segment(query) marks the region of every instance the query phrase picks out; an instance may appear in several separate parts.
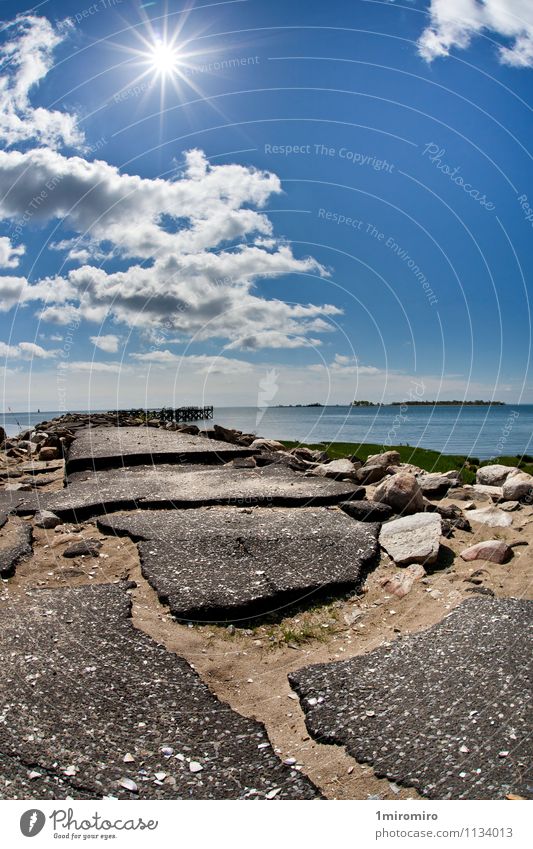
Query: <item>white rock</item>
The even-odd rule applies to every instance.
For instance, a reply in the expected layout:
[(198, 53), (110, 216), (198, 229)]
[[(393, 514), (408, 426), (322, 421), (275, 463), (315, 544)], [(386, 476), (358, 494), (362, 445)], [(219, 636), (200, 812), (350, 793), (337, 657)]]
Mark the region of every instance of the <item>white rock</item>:
[(312, 474), (324, 477), (335, 479), (346, 477), (355, 477), (356, 468), (350, 460), (346, 459), (338, 459), (326, 464), (319, 464), (312, 470)]
[(506, 466), (501, 464), (494, 464), (480, 467), (476, 474), (476, 482), (479, 484), (493, 486), (501, 486), (512, 471), (518, 471), (517, 467)]
[(195, 773), (197, 773), (203, 770), (203, 766), (198, 762), (194, 761), (190, 761), (189, 764), (189, 768), (190, 772)]
[(440, 514), (434, 513), (418, 513), (386, 523), (382, 526), (379, 539), (381, 545), (397, 565), (407, 565), (413, 563), (431, 564), (435, 562), (438, 556), (442, 530)]
[(501, 499), (503, 494), (503, 491), (501, 486), (478, 484), (477, 483), (472, 486), (473, 492), (484, 494), (489, 496), (493, 501), (497, 501)]
[(503, 498), (508, 501), (515, 500), (522, 501), (531, 499), (533, 495), (533, 476), (521, 471), (513, 471), (507, 478), (503, 485)]
[(510, 527), (512, 524), (512, 517), (509, 513), (502, 511), (495, 507), (487, 507), (469, 511), (468, 519), (492, 527)]

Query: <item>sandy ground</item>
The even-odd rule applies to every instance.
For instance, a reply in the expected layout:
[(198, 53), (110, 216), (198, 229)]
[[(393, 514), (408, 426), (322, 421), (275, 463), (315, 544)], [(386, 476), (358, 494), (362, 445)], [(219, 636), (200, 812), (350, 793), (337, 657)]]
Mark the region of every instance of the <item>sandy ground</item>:
[[(262, 721), (276, 750), (282, 758), (293, 758), (330, 799), (366, 799), (373, 796), (385, 799), (419, 798), (415, 790), (400, 788), (376, 777), (370, 767), (356, 763), (341, 747), (321, 744), (309, 739), (299, 704), (286, 679), (289, 672), (306, 665), (350, 658), (439, 622), (450, 610), (474, 592), (489, 592), (495, 595), (533, 599), (532, 578), (533, 507), (524, 506), (511, 513), (513, 527), (495, 529), (472, 523), (472, 533), (456, 531), (453, 539), (443, 540), (439, 562), (401, 599), (387, 593), (380, 582), (401, 571), (384, 554), (357, 594), (316, 604), (310, 609), (289, 612), (271, 624), (245, 623), (246, 627), (228, 628), (219, 626), (176, 623), (142, 576), (136, 545), (126, 537), (103, 536), (92, 521), (79, 526), (61, 525), (53, 530), (33, 529), (33, 556), (19, 562), (14, 576), (2, 582), (0, 601), (21, 598), (28, 589), (76, 586), (130, 580), (137, 584), (131, 589), (133, 625), (158, 642), (188, 660), (213, 692), (239, 712)], [(528, 544), (515, 547), (513, 560), (503, 566), (478, 561), (467, 563), (455, 555), (474, 542), (493, 538)], [(99, 538), (103, 544), (98, 557), (63, 558), (62, 553), (69, 543), (86, 538)], [(33, 521), (11, 517), (0, 531), (0, 545), (5, 545), (12, 535), (15, 523)], [(48, 479), (40, 488), (44, 491), (62, 488), (62, 471), (58, 470), (46, 475)], [(446, 498), (441, 503), (455, 503)]]

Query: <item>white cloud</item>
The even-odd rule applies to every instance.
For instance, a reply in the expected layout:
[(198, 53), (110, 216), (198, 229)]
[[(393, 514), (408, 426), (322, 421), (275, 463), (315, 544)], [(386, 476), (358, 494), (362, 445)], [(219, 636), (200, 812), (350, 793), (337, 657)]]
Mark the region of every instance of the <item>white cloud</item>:
[(0, 276), (0, 311), (4, 312), (8, 311), (19, 302), (22, 294), (28, 285), (26, 279), (22, 277), (8, 276)]
[[(128, 257), (142, 257), (149, 262), (133, 264), (125, 271), (111, 273), (89, 264), (72, 270), (64, 277), (47, 278), (23, 289), (20, 301), (40, 300), (45, 302), (40, 318), (65, 324), (75, 317), (101, 322), (107, 317), (149, 333), (162, 326), (196, 339), (225, 338), (232, 347), (254, 349), (265, 347), (297, 347), (320, 344), (316, 334), (331, 330), (328, 318), (341, 313), (334, 305), (290, 304), (280, 300), (268, 300), (253, 292), (257, 280), (291, 274), (315, 274), (326, 278), (328, 273), (313, 257), (295, 258), (289, 245), (275, 239), (245, 244), (244, 239), (258, 233), (271, 233), (272, 226), (266, 215), (244, 205), (263, 206), (271, 195), (282, 191), (276, 175), (237, 165), (210, 166), (201, 151), (188, 151), (183, 175), (177, 180), (147, 179), (125, 174), (104, 162), (86, 162), (78, 157), (67, 158), (51, 150), (35, 150), (25, 153), (0, 151), (0, 175), (13, 187), (0, 204), (0, 215), (6, 218), (23, 215), (35, 196), (42, 198), (34, 211), (35, 220), (65, 219), (67, 228), (75, 230), (92, 253), (104, 242)], [(73, 251), (72, 239), (55, 244), (56, 248)], [(238, 241), (232, 248), (227, 241)]]
[(175, 354), (167, 350), (157, 350), (144, 353), (131, 353), (131, 358), (139, 362), (145, 362), (165, 367), (172, 366), (184, 367), (188, 372), (190, 368), (193, 372), (205, 374), (217, 373), (226, 374), (241, 374), (252, 370), (252, 365), (246, 361), (219, 356), (199, 355), (183, 355)]
[(9, 359), (19, 359), (23, 360), (42, 359), (52, 358), (57, 356), (57, 351), (50, 350), (46, 350), (35, 343), (23, 341), (15, 345), (10, 345), (0, 341), (0, 356)]
[(482, 34), (503, 38), (511, 44), (498, 46), (499, 59), (504, 64), (516, 67), (533, 67), (533, 3), (529, 0), (431, 0), (429, 11), (430, 23), (418, 40), (419, 53), (429, 62), (440, 56), (447, 56), (452, 48), (466, 49), (474, 36)]
[(107, 335), (91, 336), (90, 339), (94, 346), (108, 353), (117, 353), (120, 340), (118, 336), (111, 334), (105, 334)]
[(30, 93), (46, 75), (53, 65), (53, 51), (65, 37), (45, 18), (30, 14), (21, 14), (12, 22), (2, 27), (3, 42), (0, 46), (0, 138), (7, 146), (31, 140), (53, 147), (63, 144), (73, 146), (80, 144), (84, 139), (77, 126), (75, 117), (66, 113), (41, 107), (33, 108), (30, 102)]
[(10, 239), (7, 237), (0, 237), (0, 268), (15, 268), (19, 265), (20, 258), (25, 252), (25, 248), (23, 245), (13, 246)]

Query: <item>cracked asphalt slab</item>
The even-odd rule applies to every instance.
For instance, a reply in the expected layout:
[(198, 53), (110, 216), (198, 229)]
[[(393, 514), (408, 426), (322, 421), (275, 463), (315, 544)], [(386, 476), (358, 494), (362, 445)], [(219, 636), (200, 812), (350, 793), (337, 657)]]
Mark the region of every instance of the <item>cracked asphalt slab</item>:
[(250, 456), (258, 452), (245, 447), (235, 446), (225, 442), (156, 428), (122, 427), (120, 428), (88, 428), (78, 432), (69, 450), (66, 462), (67, 473), (82, 470), (98, 469), (154, 463), (224, 463), (236, 457)]
[(263, 724), (241, 716), (215, 697), (185, 660), (170, 652), (133, 627), (130, 617), (130, 599), (121, 587), (109, 584), (71, 589), (38, 590), (27, 593), (24, 602), (7, 603), (0, 613), (0, 647), (3, 659), (0, 695), (0, 798), (100, 798), (110, 795), (120, 798), (265, 799), (317, 799), (319, 791), (299, 771), (283, 765), (270, 746)]
[(138, 542), (142, 573), (175, 617), (188, 620), (217, 621), (271, 612), (288, 603), (312, 599), (322, 592), (355, 587), (378, 554), (378, 526), (355, 521), (338, 510), (320, 507), (299, 509), (214, 507), (210, 508), (167, 511), (144, 511), (114, 514), (98, 520), (99, 530), (109, 533), (127, 533)]
[(18, 561), (25, 556), (31, 555), (32, 551), (32, 531), (31, 526), (16, 519), (11, 519), (9, 523), (5, 523), (1, 526), (0, 535), (0, 577), (6, 578), (12, 575), (15, 571)]
[(406, 786), (414, 786), (422, 795), (434, 799), (501, 799), (510, 794), (533, 798), (531, 722), (531, 634), (533, 626), (533, 601), (481, 598), (465, 601), (437, 625), (351, 660), (307, 667), (289, 675), (290, 684), (299, 695), (310, 735), (321, 742), (342, 745), (359, 762), (372, 764), (376, 775)]
[(67, 486), (62, 491), (43, 493), (16, 493), (10, 509), (19, 514), (31, 513), (40, 510), (50, 510), (62, 518), (76, 520), (119, 510), (162, 507), (185, 508), (219, 504), (237, 504), (244, 505), (259, 504), (302, 507), (311, 504), (333, 504), (350, 498), (358, 487), (351, 482), (340, 482), (305, 476), (281, 466), (268, 466), (263, 468), (241, 469), (224, 466), (174, 465), (164, 464), (156, 466), (144, 466), (96, 471), (79, 471), (69, 475)]

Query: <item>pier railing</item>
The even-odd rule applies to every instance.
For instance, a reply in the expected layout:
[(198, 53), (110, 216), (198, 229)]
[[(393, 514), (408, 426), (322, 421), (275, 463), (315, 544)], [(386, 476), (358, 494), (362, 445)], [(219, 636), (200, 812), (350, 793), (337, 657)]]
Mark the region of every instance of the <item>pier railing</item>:
[(205, 420), (213, 418), (214, 410), (213, 406), (194, 407), (169, 408), (165, 407), (160, 409), (141, 409), (119, 410), (115, 411), (117, 418), (124, 417), (141, 418), (147, 420), (152, 420), (156, 419), (160, 421), (171, 422), (185, 422)]

